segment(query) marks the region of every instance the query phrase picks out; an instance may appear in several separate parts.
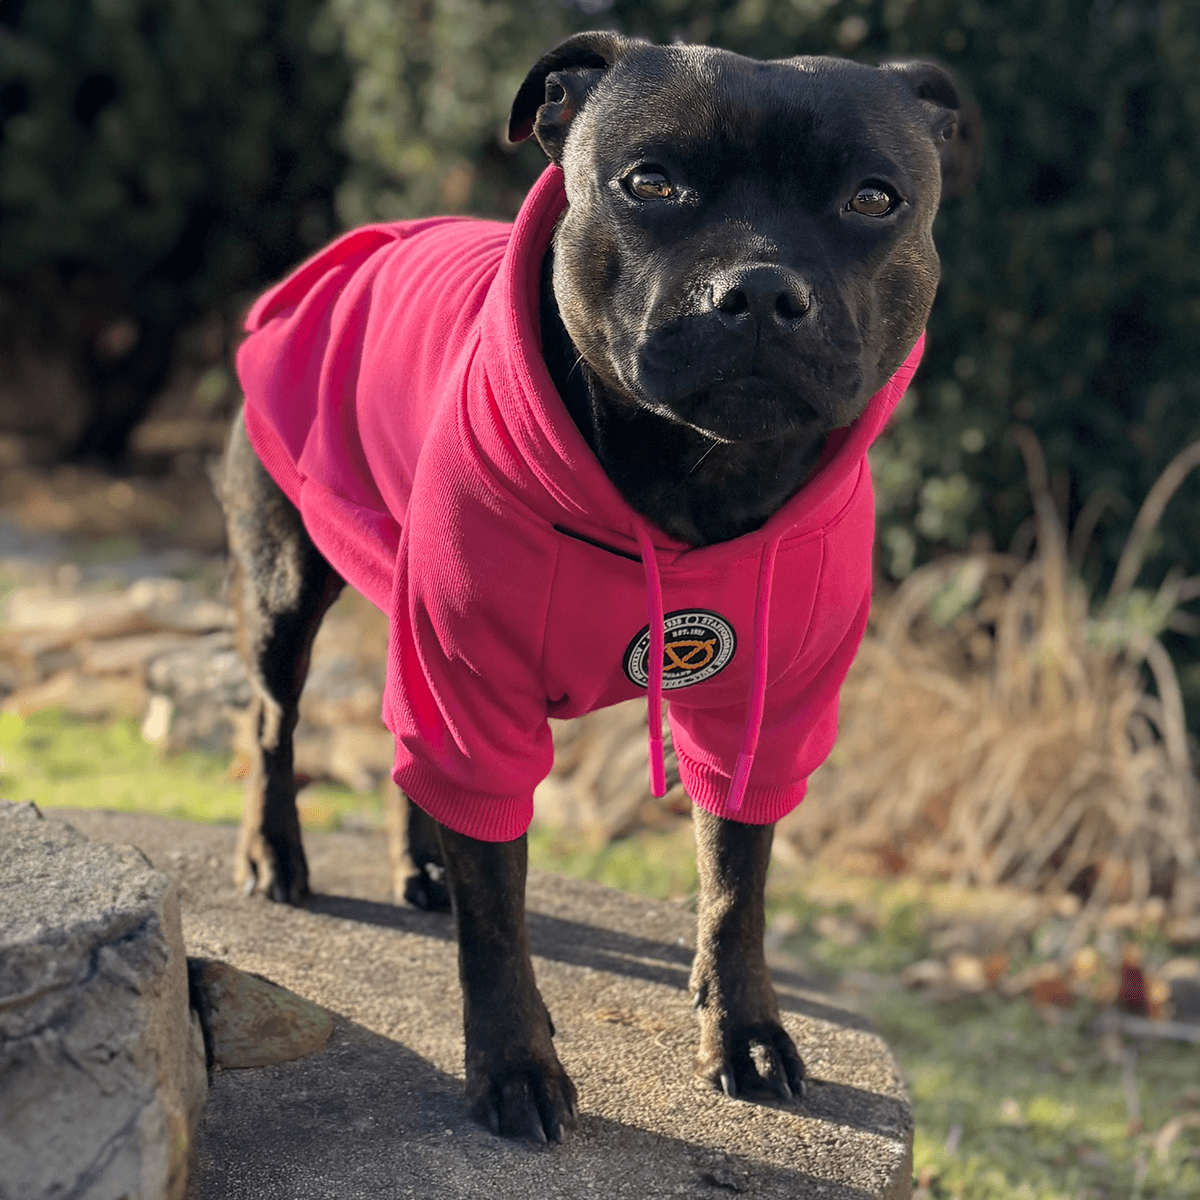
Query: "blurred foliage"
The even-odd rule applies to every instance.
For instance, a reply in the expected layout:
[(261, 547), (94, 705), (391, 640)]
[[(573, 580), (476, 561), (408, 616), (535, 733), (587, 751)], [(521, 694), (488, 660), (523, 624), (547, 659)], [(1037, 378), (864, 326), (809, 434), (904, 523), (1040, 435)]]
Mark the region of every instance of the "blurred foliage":
[(336, 198), (343, 225), (447, 211), (511, 217), (546, 161), (536, 145), (512, 146), (506, 136), (509, 107), (528, 69), (545, 50), (579, 27), (579, 14), (549, 0), (513, 3), (475, 0), (328, 0), (328, 13), (340, 31), (344, 50), (354, 72), (342, 136), (352, 162)]
[[(1060, 505), (1070, 524), (1091, 497), (1108, 497), (1086, 568), (1094, 583), (1111, 570), (1135, 506), (1175, 450), (1200, 435), (1200, 254), (1200, 7), (1189, 0), (389, 0), (0, 0), (0, 276), (46, 260), (86, 260), (127, 277), (143, 308), (173, 311), (270, 278), (325, 234), (334, 200), (339, 224), (449, 210), (510, 216), (544, 162), (536, 146), (509, 147), (503, 133), (510, 101), (526, 70), (545, 49), (576, 28), (611, 27), (661, 40), (703, 41), (759, 56), (833, 52), (866, 59), (932, 54), (950, 67), (982, 112), (982, 166), (976, 190), (947, 204), (936, 230), (944, 268), (925, 365), (909, 400), (876, 451), (882, 567), (899, 578), (932, 553), (984, 533), (1001, 546), (1027, 536), (1030, 505), (1019, 456), (1006, 434), (1014, 420), (1031, 425), (1045, 448)], [(1200, 500), (1200, 484), (1191, 480), (1169, 509), (1151, 562), (1200, 570), (1200, 523), (1187, 518)]]
[[(349, 76), (328, 20), (322, 23), (322, 0), (0, 0), (0, 285), (24, 307), (62, 305), (75, 280), (85, 276), (88, 304), (132, 320), (143, 344), (152, 340), (147, 331), (174, 330), (199, 312), (221, 307), (237, 291), (259, 286), (333, 232), (332, 191), (345, 166), (336, 139)], [(122, 359), (139, 343), (134, 331), (120, 338), (107, 357)]]
[(137, 305), (179, 314), (222, 301), (231, 289), (257, 285), (332, 232), (329, 195), (344, 166), (334, 141), (346, 91), (346, 72), (329, 31), (316, 22), (322, 0), (3, 0), (0, 18), (0, 274), (11, 276), (42, 263), (72, 262), (119, 274), (137, 288)]
[[(344, 133), (352, 164), (337, 203), (344, 222), (449, 209), (509, 216), (543, 162), (534, 147), (507, 148), (502, 131), (508, 106), (525, 69), (541, 51), (575, 28), (606, 27), (661, 40), (706, 42), (760, 57), (830, 52), (871, 60), (932, 55), (949, 67), (982, 114), (981, 171), (973, 193), (948, 202), (936, 226), (944, 273), (923, 370), (902, 411), (873, 453), (880, 519), (880, 565), (901, 578), (932, 553), (984, 540), (1029, 549), (1031, 506), (1019, 454), (1006, 434), (1015, 421), (1031, 425), (1044, 446), (1060, 507), (1071, 525), (1091, 499), (1099, 530), (1084, 565), (1093, 586), (1110, 576), (1135, 508), (1171, 456), (1200, 433), (1200, 130), (1200, 6), (1187, 0), (596, 0), (484, 3), (479, 0), (328, 0), (355, 75)], [(1167, 563), (1200, 572), (1200, 484), (1193, 479), (1171, 503), (1147, 571), (1161, 577)], [(1184, 671), (1185, 689), (1200, 692), (1199, 670)]]

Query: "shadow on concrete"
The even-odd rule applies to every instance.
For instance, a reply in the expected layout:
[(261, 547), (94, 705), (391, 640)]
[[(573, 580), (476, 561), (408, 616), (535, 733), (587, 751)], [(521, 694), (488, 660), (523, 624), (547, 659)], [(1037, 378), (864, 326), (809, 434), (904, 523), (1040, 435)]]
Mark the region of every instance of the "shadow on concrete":
[[(329, 1045), (309, 1058), (272, 1067), (216, 1073), (213, 1081), (187, 1200), (374, 1200), (397, 1197), (443, 1200), (504, 1196), (557, 1200), (601, 1196), (613, 1200), (686, 1196), (700, 1199), (742, 1193), (765, 1197), (820, 1196), (825, 1200), (870, 1200), (865, 1190), (586, 1114), (562, 1146), (546, 1148), (495, 1138), (468, 1119), (460, 1081), (437, 1069), (406, 1046), (339, 1018)], [(843, 1120), (835, 1086), (820, 1087), (822, 1111), (810, 1114), (835, 1123)]]
[[(639, 937), (602, 927), (533, 911), (526, 915), (533, 955), (549, 960), (634, 978), (684, 991), (688, 988), (692, 949), (673, 943)], [(316, 893), (307, 899), (304, 906), (313, 912), (423, 936), (455, 941), (453, 918), (445, 914), (430, 914), (411, 908), (362, 899)], [(820, 984), (795, 972), (775, 969), (772, 974), (779, 992), (779, 1002), (783, 1011), (864, 1031), (873, 1030), (870, 1022), (860, 1015), (825, 1003), (811, 996), (812, 990), (822, 990)]]
[[(535, 957), (654, 983), (683, 992), (687, 990), (692, 951), (685, 947), (532, 911), (527, 918)], [(885, 1096), (836, 1083), (814, 1079), (802, 1112), (806, 1115), (890, 1137), (908, 1120), (905, 1106)], [(357, 898), (316, 894), (305, 903), (312, 912), (454, 942), (454, 925), (451, 917)], [(813, 983), (793, 971), (773, 971), (781, 1010), (847, 1028), (869, 1031), (873, 1028), (864, 1017), (791, 990), (812, 988)], [(770, 1098), (755, 1096), (753, 1102), (777, 1108)]]

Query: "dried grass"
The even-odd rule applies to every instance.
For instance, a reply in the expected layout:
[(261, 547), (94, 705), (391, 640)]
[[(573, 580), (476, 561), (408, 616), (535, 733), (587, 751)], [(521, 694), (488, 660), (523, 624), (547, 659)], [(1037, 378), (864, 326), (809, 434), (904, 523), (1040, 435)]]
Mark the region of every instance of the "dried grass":
[(1029, 431), (1018, 431), (1035, 503), (1037, 550), (1030, 560), (990, 553), (943, 560), (917, 571), (880, 607), (843, 691), (841, 735), (831, 763), (814, 778), (809, 797), (783, 827), (799, 848), (830, 861), (874, 865), (969, 883), (1010, 884), (1051, 894), (1071, 890), (1084, 899), (1079, 927), (1085, 931), (1110, 903), (1155, 904), (1182, 919), (1200, 914), (1200, 806), (1178, 680), (1158, 633), (1189, 618), (1178, 606), (1198, 593), (1196, 582), (1171, 575), (1154, 594), (1133, 589), (1149, 537), (1170, 497), (1200, 458), (1200, 442), (1183, 450), (1151, 491), (1135, 523), (1109, 594), (1093, 615), (1051, 498), (1040, 449)]

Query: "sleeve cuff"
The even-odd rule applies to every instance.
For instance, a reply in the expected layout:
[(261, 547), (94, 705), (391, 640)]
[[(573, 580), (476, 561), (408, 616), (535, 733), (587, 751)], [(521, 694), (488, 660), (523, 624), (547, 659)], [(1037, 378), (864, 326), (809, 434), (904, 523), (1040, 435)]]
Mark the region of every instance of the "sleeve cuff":
[[(741, 807), (733, 819), (741, 823), (756, 825), (772, 824), (791, 812), (805, 797), (807, 786), (807, 779), (798, 783), (781, 787), (770, 787), (748, 783)], [(717, 816), (725, 816), (725, 803), (732, 778), (713, 767), (698, 763), (677, 752), (681, 780), (688, 796), (696, 805)]]
[(513, 795), (502, 795), (464, 790), (414, 766), (394, 771), (393, 779), (415, 805), (454, 832), (486, 842), (505, 842), (514, 840), (526, 832), (533, 815), (533, 792)]

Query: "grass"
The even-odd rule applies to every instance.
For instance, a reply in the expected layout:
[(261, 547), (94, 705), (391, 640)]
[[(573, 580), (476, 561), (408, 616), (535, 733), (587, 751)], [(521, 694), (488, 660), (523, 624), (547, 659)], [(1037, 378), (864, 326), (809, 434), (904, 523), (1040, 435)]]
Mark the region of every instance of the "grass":
[[(142, 740), (137, 719), (128, 718), (105, 724), (84, 722), (51, 709), (22, 717), (12, 712), (0, 713), (0, 797), (15, 801), (33, 801), (41, 807), (96, 808), (145, 812), (209, 823), (236, 823), (241, 813), (243, 784), (231, 775), (228, 758), (191, 750), (169, 755)], [(302, 822), (308, 829), (329, 830), (348, 824), (377, 826), (382, 824), (382, 804), (376, 797), (360, 795), (333, 783), (318, 783), (305, 788), (300, 797)]]
[[(1185, 1125), (1177, 1137), (1154, 1139), (1175, 1116), (1200, 1111), (1200, 1046), (1154, 1041), (1121, 1044), (1093, 1033), (1094, 1008), (1040, 1010), (1024, 999), (980, 998), (937, 1004), (894, 983), (897, 971), (930, 953), (926, 919), (937, 892), (909, 878), (856, 884), (840, 876), (818, 878), (782, 868), (773, 873), (768, 909), (777, 944), (873, 1017), (904, 1069), (916, 1110), (915, 1164), (921, 1200), (1191, 1200), (1200, 1194), (1200, 1128)], [(242, 791), (225, 758), (194, 752), (168, 756), (143, 742), (132, 719), (97, 726), (46, 711), (26, 718), (0, 714), (0, 795), (49, 805), (137, 810), (208, 822), (236, 822)], [(535, 827), (529, 840), (534, 864), (655, 897), (690, 897), (695, 891), (694, 857), (686, 824), (666, 832), (645, 833), (598, 848), (583, 837)], [(301, 819), (310, 830), (379, 822), (379, 801), (330, 785), (319, 785), (305, 791)]]
[[(894, 992), (879, 997), (867, 1007), (904, 1068), (916, 1110), (915, 1168), (933, 1195), (979, 1200), (1057, 1200), (1061, 1197), (1194, 1197), (1200, 1193), (1200, 1138), (1178, 1138), (1159, 1162), (1153, 1138), (1173, 1116), (1199, 1105), (1200, 1050), (1161, 1042), (1122, 1047), (1108, 1046), (1090, 1031), (1095, 1013), (1084, 1006), (1052, 1024), (1026, 1000), (1006, 1001), (993, 997), (934, 1006), (910, 993)], [(1131, 1120), (1131, 1101), (1141, 1118)]]

